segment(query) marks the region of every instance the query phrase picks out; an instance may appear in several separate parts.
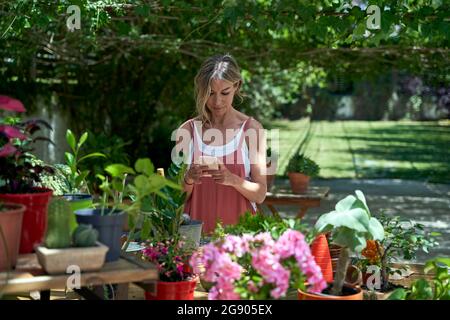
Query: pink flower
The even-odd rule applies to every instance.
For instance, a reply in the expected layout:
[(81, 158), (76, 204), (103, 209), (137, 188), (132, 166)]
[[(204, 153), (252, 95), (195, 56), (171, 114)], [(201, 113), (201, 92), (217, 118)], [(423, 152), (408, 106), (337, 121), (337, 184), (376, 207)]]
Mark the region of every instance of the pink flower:
[(25, 112), (26, 110), (23, 105), (19, 100), (11, 98), (7, 96), (4, 96), (0, 95), (0, 109), (11, 111), (20, 112)]

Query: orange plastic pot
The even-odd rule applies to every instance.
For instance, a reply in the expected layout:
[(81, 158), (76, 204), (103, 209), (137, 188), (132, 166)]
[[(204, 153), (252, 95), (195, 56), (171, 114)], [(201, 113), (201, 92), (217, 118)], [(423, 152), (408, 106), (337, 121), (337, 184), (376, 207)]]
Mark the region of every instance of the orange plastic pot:
[(329, 247), (328, 246), (328, 242), (326, 236), (323, 234), (319, 234), (315, 239), (311, 245), (311, 252), (317, 264), (321, 269), (324, 278), (327, 283), (333, 282), (333, 269), (332, 264)]
[(193, 279), (186, 281), (171, 282), (157, 281), (156, 292), (150, 292), (146, 291), (145, 296), (146, 300), (194, 300), (194, 293), (198, 278), (197, 277)]
[(302, 290), (298, 289), (298, 299), (301, 300), (357, 300), (363, 300), (363, 291), (358, 287), (348, 285), (344, 285), (344, 292), (346, 291), (353, 292), (350, 294), (345, 294), (341, 296), (337, 296), (326, 294), (319, 294), (304, 292)]
[(310, 177), (300, 173), (293, 172), (289, 172), (288, 175), (290, 182), (291, 188), (293, 193), (299, 194), (304, 193), (307, 191), (309, 184)]
[(41, 243), (43, 240), (47, 224), (47, 213), (48, 205), (52, 195), (53, 191), (49, 189), (41, 188), (35, 188), (33, 193), (21, 194), (0, 194), (0, 199), (6, 202), (24, 205), (26, 208), (23, 217), (19, 253), (32, 253), (35, 245)]

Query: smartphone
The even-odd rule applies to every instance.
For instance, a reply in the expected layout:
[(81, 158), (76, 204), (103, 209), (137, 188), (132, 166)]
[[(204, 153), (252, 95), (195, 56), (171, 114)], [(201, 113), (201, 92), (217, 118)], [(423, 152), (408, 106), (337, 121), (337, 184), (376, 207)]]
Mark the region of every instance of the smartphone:
[[(200, 156), (199, 159), (200, 165), (204, 165), (208, 167), (208, 170), (218, 170), (219, 168), (219, 162), (217, 157), (207, 156)], [(211, 177), (211, 175), (209, 174), (205, 174), (202, 176), (207, 177)]]

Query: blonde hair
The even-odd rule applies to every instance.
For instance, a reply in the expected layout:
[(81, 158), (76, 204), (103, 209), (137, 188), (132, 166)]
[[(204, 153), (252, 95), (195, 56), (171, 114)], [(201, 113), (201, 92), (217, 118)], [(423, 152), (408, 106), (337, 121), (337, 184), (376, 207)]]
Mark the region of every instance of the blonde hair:
[[(211, 119), (210, 111), (207, 109), (206, 104), (211, 92), (211, 82), (213, 79), (229, 81), (234, 84), (238, 82), (242, 83), (242, 78), (238, 64), (232, 56), (228, 54), (216, 55), (205, 60), (202, 64), (194, 80), (196, 108), (199, 117), (202, 123), (210, 123)], [(239, 97), (242, 103), (243, 97), (240, 91), (240, 85), (234, 94)]]

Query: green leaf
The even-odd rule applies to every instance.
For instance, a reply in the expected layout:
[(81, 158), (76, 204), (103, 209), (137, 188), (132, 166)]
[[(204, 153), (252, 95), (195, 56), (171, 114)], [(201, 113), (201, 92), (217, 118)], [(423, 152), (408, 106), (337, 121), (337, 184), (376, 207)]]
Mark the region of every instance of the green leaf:
[(109, 173), (112, 177), (121, 177), (125, 174), (135, 174), (135, 172), (132, 168), (122, 164), (111, 164), (113, 165), (108, 165), (105, 169), (105, 171)]
[(384, 229), (381, 223), (376, 218), (372, 217), (369, 221), (369, 232), (372, 237), (374, 240), (383, 241), (385, 236), (384, 231)]
[(69, 128), (66, 132), (66, 140), (73, 152), (77, 151), (76, 150), (75, 147), (76, 141), (75, 137), (70, 129)]
[(68, 152), (65, 152), (65, 156), (66, 164), (72, 169), (75, 164), (75, 160), (74, 155)]
[(364, 233), (355, 232), (354, 230), (344, 227), (342, 227), (336, 231), (333, 235), (333, 243), (349, 248), (353, 252), (360, 253), (366, 246), (366, 238)]
[(90, 171), (86, 170), (82, 172), (81, 172), (79, 176), (75, 179), (75, 187), (78, 188), (79, 188), (79, 187), (87, 176), (88, 176), (89, 172)]
[(135, 177), (134, 182), (135, 185), (138, 190), (145, 193), (145, 190), (148, 190), (150, 187), (149, 179), (142, 175), (138, 175), (140, 176)]
[(356, 198), (352, 195), (350, 195), (345, 198), (341, 200), (337, 203), (335, 207), (336, 211), (346, 211), (350, 210), (353, 206), (353, 205), (356, 200)]
[(141, 234), (141, 239), (144, 240), (148, 239), (150, 235), (151, 227), (151, 222), (149, 218), (145, 217), (142, 225)]
[(389, 295), (389, 296), (387, 300), (405, 300), (407, 294), (405, 289), (399, 288), (395, 290)]
[(320, 232), (324, 232), (329, 224), (335, 228), (344, 227), (360, 232), (368, 232), (369, 224), (369, 218), (365, 210), (358, 208), (345, 211), (333, 211), (329, 213), (325, 214), (320, 217), (316, 223), (315, 228)]
[(364, 195), (360, 190), (356, 190), (355, 193), (357, 197), (357, 199), (353, 205), (352, 208), (358, 207), (364, 209), (370, 214), (370, 211), (367, 205), (367, 203)]
[(78, 141), (77, 147), (78, 149), (84, 144), (88, 137), (88, 132), (85, 132), (85, 134), (84, 132), (80, 138), (79, 143)]
[(153, 174), (154, 172), (154, 166), (149, 158), (140, 158), (142, 159), (138, 159), (135, 164), (135, 168), (136, 172), (145, 174), (145, 175), (149, 176)]
[(89, 154), (82, 157), (77, 161), (80, 162), (86, 159), (94, 157), (102, 157), (106, 158), (106, 157), (103, 153), (95, 152), (90, 154)]

